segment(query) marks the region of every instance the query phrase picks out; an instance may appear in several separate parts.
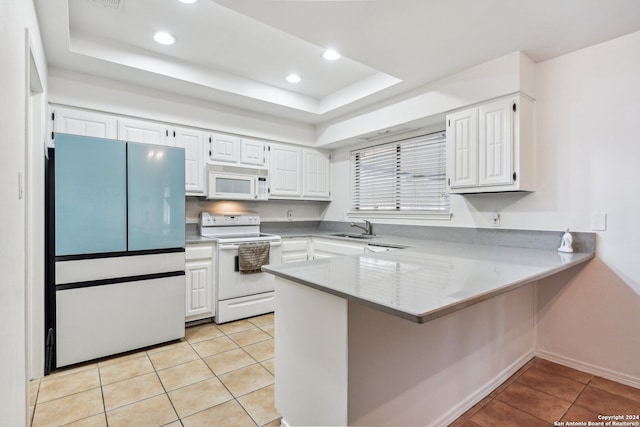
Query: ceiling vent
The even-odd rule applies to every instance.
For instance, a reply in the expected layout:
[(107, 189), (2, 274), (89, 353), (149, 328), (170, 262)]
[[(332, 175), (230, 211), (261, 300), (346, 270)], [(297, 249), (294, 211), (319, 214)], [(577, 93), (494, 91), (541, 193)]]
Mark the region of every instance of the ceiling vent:
[(92, 0), (95, 5), (97, 6), (101, 6), (108, 9), (119, 10), (123, 10), (124, 0)]
[(384, 138), (405, 133), (417, 130), (420, 128), (416, 128), (407, 126), (401, 126), (399, 127), (391, 128), (379, 131), (359, 137), (359, 139), (369, 141), (373, 141)]

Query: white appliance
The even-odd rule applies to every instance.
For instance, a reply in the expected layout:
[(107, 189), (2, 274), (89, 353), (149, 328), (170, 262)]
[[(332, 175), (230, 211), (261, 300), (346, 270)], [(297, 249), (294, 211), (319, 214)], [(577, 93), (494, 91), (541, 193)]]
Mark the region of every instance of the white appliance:
[(212, 164), (208, 164), (207, 168), (208, 172), (208, 182), (207, 199), (214, 199), (237, 200), (268, 200), (268, 183), (267, 185), (268, 171), (265, 169), (257, 169), (245, 167), (231, 166)]
[(239, 271), (239, 246), (244, 243), (267, 242), (270, 246), (269, 264), (281, 263), (281, 236), (260, 233), (260, 216), (254, 213), (216, 214), (202, 212), (200, 216), (200, 234), (205, 237), (215, 239), (217, 243), (216, 256), (216, 283), (215, 302), (216, 308), (215, 323), (222, 323), (267, 313), (274, 311), (274, 276), (262, 272), (246, 274)]

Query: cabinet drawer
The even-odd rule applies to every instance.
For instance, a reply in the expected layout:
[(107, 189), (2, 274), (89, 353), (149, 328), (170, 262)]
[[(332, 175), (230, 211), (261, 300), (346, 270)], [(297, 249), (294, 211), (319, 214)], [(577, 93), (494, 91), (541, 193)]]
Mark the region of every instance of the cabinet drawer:
[(185, 259), (188, 260), (203, 259), (208, 258), (212, 258), (213, 254), (213, 246), (209, 245), (194, 245), (192, 246), (187, 246), (185, 250)]

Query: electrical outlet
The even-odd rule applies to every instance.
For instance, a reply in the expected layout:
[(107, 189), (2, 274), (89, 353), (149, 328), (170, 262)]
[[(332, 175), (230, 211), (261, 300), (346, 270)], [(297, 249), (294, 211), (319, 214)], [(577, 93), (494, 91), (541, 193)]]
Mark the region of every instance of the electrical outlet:
[(492, 212), (491, 215), (491, 226), (495, 227), (499, 227), (500, 225), (500, 213), (496, 212)]
[(287, 213), (287, 219), (289, 220), (293, 220), (294, 217), (293, 212), (292, 210), (288, 210)]

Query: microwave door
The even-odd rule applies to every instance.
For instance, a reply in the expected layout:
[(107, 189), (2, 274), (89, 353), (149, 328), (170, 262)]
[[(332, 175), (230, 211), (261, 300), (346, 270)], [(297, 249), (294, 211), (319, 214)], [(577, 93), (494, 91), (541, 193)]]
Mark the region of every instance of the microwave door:
[(216, 198), (246, 200), (251, 200), (255, 198), (255, 188), (256, 186), (254, 177), (248, 177), (218, 174), (213, 176), (213, 184), (214, 192), (213, 196)]

